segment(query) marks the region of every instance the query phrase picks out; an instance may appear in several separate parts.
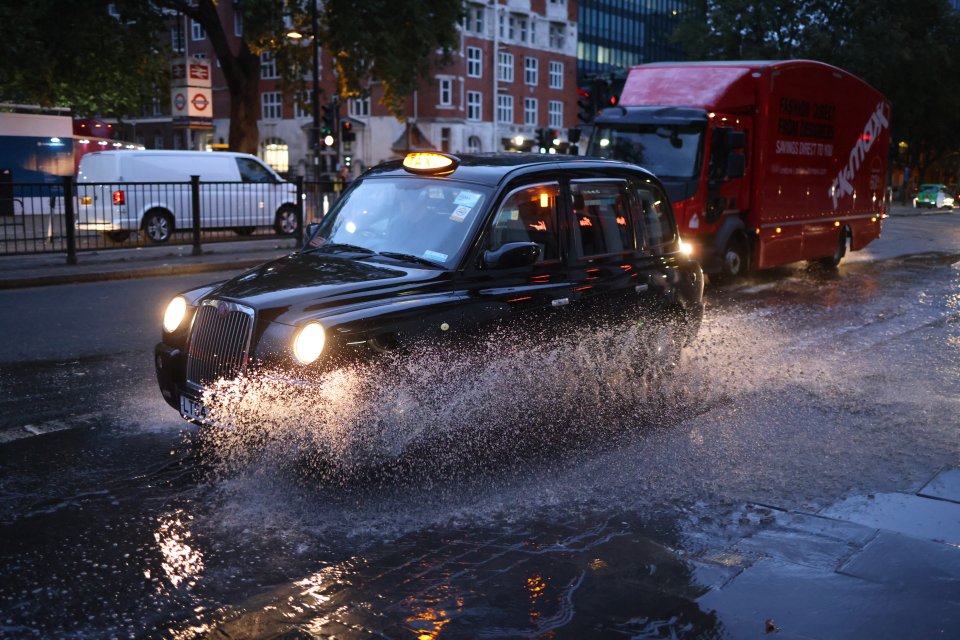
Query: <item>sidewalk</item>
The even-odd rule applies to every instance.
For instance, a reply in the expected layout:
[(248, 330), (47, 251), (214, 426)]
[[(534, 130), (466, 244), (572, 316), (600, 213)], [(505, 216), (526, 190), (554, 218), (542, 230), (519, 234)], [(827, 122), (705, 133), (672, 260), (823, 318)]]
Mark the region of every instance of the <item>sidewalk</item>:
[(77, 265), (67, 265), (65, 253), (6, 256), (0, 257), (0, 289), (4, 289), (134, 278), (165, 276), (220, 271), (239, 271), (288, 254), (297, 248), (296, 239), (273, 237), (267, 239), (211, 243), (205, 244), (201, 255), (194, 257), (192, 245), (167, 245), (105, 250), (77, 253)]
[[(122, 279), (164, 276), (220, 271), (239, 271), (288, 254), (297, 248), (296, 240), (289, 238), (270, 237), (260, 240), (230, 241), (205, 244), (201, 256), (192, 256), (192, 245), (167, 245), (79, 252), (76, 265), (68, 265), (64, 253), (28, 255), (0, 256), (0, 289), (5, 289)], [(888, 214), (893, 217), (949, 215), (960, 210), (917, 209), (908, 205), (893, 205)]]

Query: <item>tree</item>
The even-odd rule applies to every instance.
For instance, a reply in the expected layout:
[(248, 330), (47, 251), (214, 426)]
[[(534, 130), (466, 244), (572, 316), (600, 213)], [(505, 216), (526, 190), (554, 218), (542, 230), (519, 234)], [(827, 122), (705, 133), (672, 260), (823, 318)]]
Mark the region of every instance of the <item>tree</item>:
[[(334, 58), (341, 96), (357, 95), (371, 78), (380, 81), (385, 91), (384, 101), (394, 114), (401, 116), (405, 99), (428, 72), (438, 50), (440, 64), (449, 60), (452, 51), (458, 43), (456, 25), (462, 16), (463, 6), (461, 0), (363, 0), (325, 0), (320, 7), (319, 44)], [(157, 0), (158, 5), (174, 9), (199, 23), (206, 31), (226, 79), (231, 98), (230, 127), (230, 148), (256, 154), (258, 139), (260, 54), (267, 52), (276, 58), (287, 94), (303, 90), (312, 62), (311, 48), (301, 46), (285, 36), (291, 23), (302, 32), (310, 32), (310, 0), (288, 4), (278, 0), (239, 0), (236, 5), (243, 18), (244, 32), (238, 50), (232, 49), (215, 0), (199, 0), (193, 5), (187, 0)]]
[(948, 83), (960, 73), (960, 12), (951, 9), (946, 0), (864, 0), (854, 3), (841, 0), (727, 0), (701, 0), (699, 9), (706, 20), (686, 22), (674, 35), (691, 59), (773, 59), (808, 58), (827, 62), (861, 77), (890, 99), (893, 107), (892, 140), (906, 142), (907, 155), (903, 160), (922, 172), (932, 163), (951, 157), (959, 147), (957, 133), (960, 129), (960, 92), (951, 90)]
[(137, 0), (66, 2), (55, 0), (32, 0), (28, 2), (0, 2), (0, 101), (72, 108), (77, 114), (90, 116), (100, 114), (118, 115), (136, 113), (167, 83), (169, 50), (166, 40), (159, 36), (165, 29), (165, 18), (154, 10), (150, 4)]
[[(260, 55), (268, 51), (277, 61), (284, 91), (289, 95), (306, 89), (312, 63), (312, 51), (285, 36), (292, 24), (308, 34), (313, 0), (235, 0), (245, 28), (239, 45), (230, 42), (234, 24), (225, 25), (216, 0), (130, 0), (70, 2), (55, 0), (0, 3), (0, 100), (67, 106), (82, 114), (118, 117), (137, 113), (150, 99), (167, 94), (170, 53), (168, 32), (172, 18), (180, 13), (199, 23), (206, 32), (225, 77), (230, 97), (230, 148), (255, 154), (258, 146)], [(463, 0), (318, 0), (320, 13), (319, 44), (333, 57), (341, 96), (358, 95), (367, 81), (379, 80), (385, 92), (384, 102), (396, 116), (402, 116), (405, 99), (434, 64), (445, 64), (459, 43), (457, 25), (463, 14)]]

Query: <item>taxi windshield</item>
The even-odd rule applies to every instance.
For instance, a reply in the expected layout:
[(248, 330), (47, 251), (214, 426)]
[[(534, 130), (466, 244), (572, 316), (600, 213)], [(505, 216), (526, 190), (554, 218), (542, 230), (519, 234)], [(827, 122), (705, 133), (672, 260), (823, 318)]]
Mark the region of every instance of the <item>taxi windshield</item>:
[(310, 239), (307, 248), (319, 252), (353, 252), (380, 256), (415, 263), (453, 268), (465, 248), (489, 197), (489, 189), (471, 183), (425, 178), (364, 178), (344, 195), (322, 221), (317, 231)]

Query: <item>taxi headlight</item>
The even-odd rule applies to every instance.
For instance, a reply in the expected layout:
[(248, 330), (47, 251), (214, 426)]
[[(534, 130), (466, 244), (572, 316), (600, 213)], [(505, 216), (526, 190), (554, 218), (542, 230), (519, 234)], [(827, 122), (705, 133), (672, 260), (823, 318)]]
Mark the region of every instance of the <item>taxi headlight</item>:
[(323, 326), (317, 322), (310, 322), (302, 327), (297, 334), (294, 340), (293, 350), (296, 358), (301, 364), (310, 364), (318, 358), (323, 350), (325, 342), (325, 332)]
[(679, 249), (682, 254), (686, 256), (691, 256), (693, 253), (693, 245), (686, 241), (680, 239), (679, 244)]
[(186, 315), (187, 305), (186, 300), (181, 296), (175, 296), (168, 304), (165, 311), (163, 319), (163, 327), (165, 331), (169, 333), (175, 331), (180, 325)]

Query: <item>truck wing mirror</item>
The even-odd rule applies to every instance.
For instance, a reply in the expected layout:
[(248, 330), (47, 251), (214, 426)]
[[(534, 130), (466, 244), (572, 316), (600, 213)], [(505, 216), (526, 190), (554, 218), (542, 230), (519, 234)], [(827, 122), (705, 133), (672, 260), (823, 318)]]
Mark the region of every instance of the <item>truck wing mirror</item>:
[(729, 179), (741, 178), (745, 175), (746, 161), (745, 154), (732, 151), (728, 155), (726, 167), (726, 178)]
[(484, 267), (489, 269), (506, 268), (513, 268), (534, 265), (541, 253), (541, 247), (535, 242), (511, 242), (503, 245), (497, 249), (485, 251), (482, 259)]
[(742, 131), (728, 130), (726, 134), (726, 145), (728, 150), (744, 149), (746, 145), (746, 134)]

